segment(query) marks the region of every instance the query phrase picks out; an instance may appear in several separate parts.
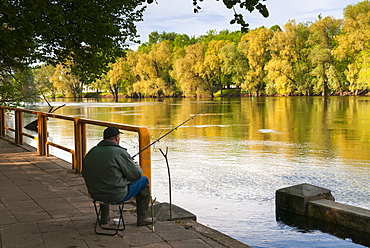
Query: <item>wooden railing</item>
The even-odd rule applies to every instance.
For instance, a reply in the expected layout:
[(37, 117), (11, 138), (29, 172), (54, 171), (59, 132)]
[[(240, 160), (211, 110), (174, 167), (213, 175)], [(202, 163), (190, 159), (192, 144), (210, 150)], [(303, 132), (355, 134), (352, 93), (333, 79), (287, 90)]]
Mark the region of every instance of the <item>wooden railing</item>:
[[(37, 151), (40, 156), (49, 155), (49, 146), (55, 147), (70, 153), (72, 154), (72, 168), (77, 172), (82, 172), (82, 164), (83, 158), (87, 152), (87, 137), (86, 126), (87, 124), (107, 127), (112, 126), (116, 127), (122, 130), (137, 132), (139, 137), (139, 151), (144, 150), (139, 155), (139, 164), (143, 170), (144, 175), (151, 181), (151, 157), (150, 148), (143, 150), (143, 149), (150, 145), (150, 136), (149, 129), (145, 127), (136, 126), (88, 119), (55, 114), (29, 110), (21, 108), (16, 108), (0, 106), (0, 136), (6, 136), (6, 130), (13, 131), (15, 134), (15, 143), (20, 144), (24, 144), (24, 136), (37, 140)], [(74, 123), (74, 145), (75, 149), (73, 150), (54, 143), (48, 140), (48, 133), (47, 122), (48, 118), (54, 118), (66, 120)], [(37, 137), (31, 135), (27, 133), (23, 132), (23, 113), (33, 114), (37, 115)], [(7, 127), (6, 124), (6, 111), (14, 111), (15, 124), (15, 128)]]

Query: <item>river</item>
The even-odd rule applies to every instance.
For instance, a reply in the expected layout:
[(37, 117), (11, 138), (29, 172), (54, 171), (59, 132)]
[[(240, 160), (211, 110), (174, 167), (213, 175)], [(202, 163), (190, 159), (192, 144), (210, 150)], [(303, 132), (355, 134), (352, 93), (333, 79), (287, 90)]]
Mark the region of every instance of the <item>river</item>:
[[(117, 104), (108, 99), (84, 99), (80, 102), (65, 100), (56, 100), (50, 103), (55, 106), (67, 104), (56, 112), (60, 114), (148, 127), (153, 141), (206, 107), (211, 107), (162, 139), (152, 148), (152, 173), (153, 195), (159, 202), (169, 202), (168, 180), (166, 162), (159, 149), (165, 151), (168, 147), (168, 159), (171, 170), (172, 192), (172, 202), (196, 214), (199, 222), (233, 237), (253, 247), (364, 247), (353, 242), (350, 237), (341, 239), (318, 230), (305, 230), (293, 225), (287, 225), (275, 217), (275, 193), (278, 189), (302, 183), (308, 183), (330, 189), (337, 202), (370, 209), (370, 97), (336, 97), (270, 97), (252, 98), (146, 99), (140, 100), (122, 99)], [(73, 125), (65, 121), (51, 118), (48, 122), (50, 141), (72, 148)], [(122, 146), (127, 147), (131, 154), (136, 154), (138, 147), (137, 137), (125, 131), (122, 137)], [(102, 127), (87, 126), (89, 149), (101, 139)], [(70, 161), (70, 155), (54, 148), (51, 153)], [(47, 112), (48, 108), (46, 103), (27, 107)], [(36, 117), (26, 115), (24, 119), (25, 125)]]

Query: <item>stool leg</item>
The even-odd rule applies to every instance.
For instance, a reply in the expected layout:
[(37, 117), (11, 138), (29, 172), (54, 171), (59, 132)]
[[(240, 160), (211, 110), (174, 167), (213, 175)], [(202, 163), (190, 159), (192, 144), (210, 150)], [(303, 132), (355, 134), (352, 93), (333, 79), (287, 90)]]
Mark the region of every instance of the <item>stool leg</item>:
[(109, 219), (109, 204), (100, 204), (101, 218), (101, 224), (103, 224), (103, 225), (108, 223)]
[[(121, 231), (125, 230), (125, 225), (123, 217), (123, 214), (124, 204), (120, 204), (119, 207), (119, 211), (120, 217), (119, 215), (119, 220), (117, 228), (117, 230)], [(123, 227), (120, 230), (120, 226), (121, 222)]]
[[(125, 229), (125, 225), (123, 217), (124, 204), (119, 204), (118, 209), (119, 207), (119, 220), (118, 224), (116, 228), (107, 227), (103, 227), (101, 221), (103, 217), (102, 216), (102, 209), (101, 207), (106, 205), (109, 206), (109, 204), (99, 204), (99, 210), (96, 204), (96, 201), (93, 201), (95, 210), (97, 217), (95, 224), (94, 230), (96, 234), (102, 235), (106, 235), (113, 236), (117, 234), (119, 232), (117, 231), (122, 231)], [(112, 233), (110, 232), (100, 232), (97, 230), (97, 226), (104, 230), (107, 230), (116, 231)], [(120, 227), (122, 223), (122, 228), (120, 228)]]

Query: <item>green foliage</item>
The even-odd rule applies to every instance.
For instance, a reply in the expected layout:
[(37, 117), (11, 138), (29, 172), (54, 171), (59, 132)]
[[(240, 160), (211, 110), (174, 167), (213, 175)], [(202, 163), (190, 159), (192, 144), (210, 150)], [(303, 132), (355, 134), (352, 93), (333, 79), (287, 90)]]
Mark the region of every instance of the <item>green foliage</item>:
[[(14, 90), (26, 90), (18, 85), (21, 84), (27, 85), (29, 81), (18, 81), (27, 79), (18, 76), (16, 81), (8, 78), (16, 78), (15, 73), (24, 72), (33, 64), (44, 62), (55, 66), (59, 64), (66, 66), (71, 66), (70, 72), (79, 77), (79, 79), (87, 83), (93, 81), (108, 70), (107, 66), (110, 62), (114, 62), (115, 58), (123, 55), (124, 49), (129, 42), (135, 42), (137, 37), (136, 30), (136, 22), (141, 21), (144, 8), (141, 8), (142, 0), (107, 1), (103, 0), (79, 0), (75, 1), (65, 0), (52, 1), (48, 0), (29, 0), (25, 1), (1, 0), (0, 5), (0, 82), (4, 90), (11, 91), (2, 93), (1, 101), (5, 102), (12, 101), (16, 103), (25, 100), (32, 101), (32, 97), (27, 99), (23, 91), (14, 94)], [(75, 93), (79, 95), (78, 89), (74, 88)]]
[[(0, 74), (4, 90), (18, 89), (16, 85), (8, 86), (12, 81), (5, 78), (14, 76), (15, 72), (23, 71), (35, 63), (45, 63), (55, 66), (60, 65), (64, 67), (69, 66), (69, 72), (85, 84), (94, 82), (110, 69), (107, 65), (114, 62), (116, 58), (124, 56), (124, 50), (130, 42), (137, 42), (136, 23), (142, 20), (144, 10), (143, 3), (151, 4), (154, 0), (128, 0), (116, 1), (96, 0), (92, 1), (88, 0), (60, 0), (56, 1), (48, 0), (29, 0), (25, 1), (3, 0), (0, 4)], [(264, 17), (268, 15), (267, 8), (258, 0), (248, 1), (224, 1), (225, 6), (229, 8), (238, 5), (243, 9), (250, 11), (257, 9)], [(173, 41), (177, 37), (176, 33), (164, 33), (151, 36), (151, 43), (158, 43), (165, 40)], [(2, 94), (1, 101), (18, 101), (21, 99), (13, 99), (16, 95), (10, 92)], [(234, 18), (237, 23), (241, 24), (243, 30), (247, 25), (244, 21), (242, 15), (235, 13)], [(80, 95), (80, 88), (77, 83), (73, 83), (69, 88), (76, 95)], [(201, 8), (196, 0), (192, 2), (196, 13)], [(147, 50), (151, 49), (150, 45)]]
[(73, 1), (68, 0), (52, 1), (31, 0), (23, 1), (4, 0), (0, 2), (0, 27), (1, 51), (0, 56), (1, 66), (0, 71), (18, 68), (24, 68), (35, 62), (45, 62), (53, 64), (74, 62), (70, 71), (85, 81), (92, 80), (107, 70), (107, 63), (114, 61), (115, 57), (122, 56), (123, 48), (127, 46), (128, 41), (134, 42), (137, 36), (135, 22), (142, 20), (142, 13), (144, 9), (140, 7), (142, 0), (107, 1), (101, 0), (89, 1), (85, 0)]
[(33, 69), (34, 77), (34, 83), (37, 90), (41, 92), (45, 95), (51, 95), (51, 97), (55, 97), (57, 89), (54, 86), (51, 79), (54, 73), (55, 69), (52, 65), (46, 65), (44, 64)]
[(262, 27), (245, 34), (242, 38), (238, 48), (244, 54), (248, 61), (248, 69), (245, 76), (245, 80), (241, 88), (247, 90), (257, 96), (261, 95), (264, 89), (266, 83), (266, 79), (267, 72), (264, 68), (271, 56), (268, 49), (269, 40), (273, 37), (273, 32), (266, 28)]
[(357, 94), (361, 91), (368, 90), (370, 89), (368, 83), (364, 82), (367, 73), (368, 67), (367, 59), (370, 51), (370, 46), (369, 42), (370, 38), (370, 1), (363, 1), (353, 5), (347, 6), (344, 10), (344, 14), (345, 18), (343, 24), (340, 35), (336, 36), (334, 39), (338, 46), (333, 50), (334, 57), (341, 62), (336, 65), (341, 68), (346, 67), (344, 74), (349, 84), (349, 90)]
[(38, 102), (38, 94), (37, 89), (33, 86), (33, 75), (31, 69), (26, 69), (24, 70), (15, 72), (11, 74), (0, 74), (0, 104), (7, 106), (15, 106), (15, 107), (23, 105), (25, 101), (32, 102)]
[(53, 84), (53, 88), (54, 87), (65, 96), (68, 97), (80, 98), (82, 97), (83, 83), (78, 76), (72, 73), (71, 72), (71, 66), (65, 66), (60, 64), (55, 67), (54, 73), (50, 80)]
[[(235, 8), (235, 7), (239, 7), (246, 10), (250, 12), (252, 12), (255, 10), (259, 11), (264, 17), (268, 17), (269, 15), (266, 5), (262, 4), (263, 0), (223, 0), (224, 5), (228, 8), (230, 9), (234, 9), (234, 17), (230, 22), (230, 24), (239, 24), (241, 27), (241, 31), (246, 33), (249, 29), (249, 24), (245, 22), (243, 15), (236, 13)], [(198, 3), (198, 0), (193, 0), (194, 10), (195, 13), (199, 12), (201, 8)], [(199, 0), (200, 3), (204, 0)]]
[[(370, 5), (367, 0), (354, 5), (346, 7), (343, 20), (319, 16), (315, 22), (297, 23), (293, 20), (285, 24), (283, 29), (276, 25), (270, 28), (262, 27), (247, 32), (223, 30), (219, 32), (212, 30), (198, 37), (193, 37), (183, 34), (153, 31), (149, 36), (149, 42), (142, 44), (137, 51), (125, 51), (119, 58), (115, 58), (119, 53), (112, 52), (105, 61), (87, 59), (88, 66), (97, 74), (96, 68), (102, 66), (107, 73), (90, 83), (85, 78), (93, 79), (86, 69), (85, 76), (75, 68), (84, 68), (78, 61), (79, 51), (69, 50), (69, 55), (64, 57), (63, 62), (53, 66), (42, 65), (33, 70), (34, 76), (24, 73), (24, 77), (18, 75), (19, 80), (13, 80), (16, 70), (2, 66), (1, 86), (4, 91), (13, 91), (32, 92), (31, 89), (54, 95), (61, 94), (81, 97), (83, 86), (87, 84), (97, 91), (108, 91), (118, 100), (119, 94), (134, 97), (158, 97), (183, 96), (190, 97), (213, 96), (220, 90), (219, 95), (227, 95), (228, 89), (253, 95), (319, 95), (342, 94), (346, 91), (356, 94), (370, 90), (370, 59)], [(20, 97), (18, 93), (3, 92), (0, 99), (10, 99)], [(247, 1), (224, 1), (225, 5), (232, 7)], [(26, 86), (33, 77), (34, 88)], [(85, 54), (90, 47), (82, 44)], [(94, 56), (101, 56), (104, 52), (94, 52)], [(117, 42), (123, 46), (116, 48), (123, 52), (124, 44)], [(3, 32), (12, 32), (9, 28), (3, 28)], [(25, 87), (15, 84), (21, 80)], [(50, 49), (59, 57), (59, 52)], [(26, 63), (17, 58), (16, 62)], [(114, 62), (110, 64), (105, 62), (112, 61), (115, 57)], [(37, 51), (38, 55), (43, 54)]]

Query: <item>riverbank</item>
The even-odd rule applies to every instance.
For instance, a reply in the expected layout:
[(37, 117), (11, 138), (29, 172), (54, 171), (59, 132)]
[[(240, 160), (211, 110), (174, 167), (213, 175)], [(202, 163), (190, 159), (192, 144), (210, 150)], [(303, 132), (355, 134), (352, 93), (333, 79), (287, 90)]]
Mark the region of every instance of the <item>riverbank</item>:
[[(255, 94), (251, 94), (245, 91), (235, 88), (230, 89), (226, 89), (220, 90), (214, 93), (214, 97), (255, 97)], [(107, 92), (88, 92), (82, 94), (82, 98), (110, 98), (114, 99), (113, 95)], [(352, 92), (348, 91), (344, 91), (342, 92), (338, 92), (334, 94), (329, 94), (325, 96), (370, 96), (370, 92), (366, 91), (360, 91), (356, 94)], [(284, 97), (291, 96), (291, 97), (298, 96), (303, 96), (299, 94), (281, 95), (280, 94), (268, 95), (263, 93), (259, 93), (258, 97)], [(136, 95), (132, 96), (127, 95), (123, 94), (119, 94), (117, 98), (147, 98), (145, 97)], [(161, 96), (156, 98), (185, 98), (181, 95), (174, 95), (172, 96)], [(212, 97), (208, 95), (204, 95), (200, 98)], [(58, 94), (57, 98), (62, 98), (64, 97)], [(310, 95), (313, 96), (323, 96), (321, 95)], [(153, 98), (152, 96), (148, 98)], [(71, 97), (66, 97), (69, 98)]]
[(37, 155), (33, 147), (26, 145), (17, 145), (6, 138), (0, 138), (0, 209), (2, 213), (0, 217), (0, 241), (1, 247), (13, 248), (24, 247), (201, 247), (234, 247), (247, 248), (250, 247), (224, 234), (200, 224), (193, 220), (187, 219), (176, 221), (158, 221), (155, 225), (153, 231), (151, 226), (137, 227), (134, 203), (125, 204), (124, 220), (127, 228), (113, 237), (94, 234), (95, 214), (93, 204), (88, 194), (82, 177), (71, 170), (71, 164), (54, 156), (46, 157)]

